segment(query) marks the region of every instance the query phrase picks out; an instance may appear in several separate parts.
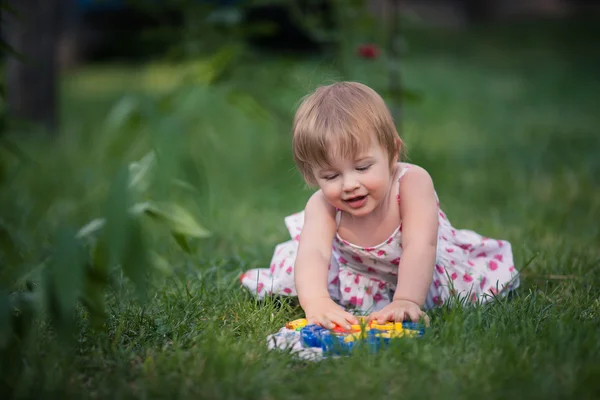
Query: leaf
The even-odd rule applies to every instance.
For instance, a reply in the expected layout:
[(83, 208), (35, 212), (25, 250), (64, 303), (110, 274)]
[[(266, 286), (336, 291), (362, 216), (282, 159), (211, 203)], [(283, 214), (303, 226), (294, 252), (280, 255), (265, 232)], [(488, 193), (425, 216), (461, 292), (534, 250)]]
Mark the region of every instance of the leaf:
[(87, 279), (84, 292), (81, 297), (81, 301), (88, 311), (91, 324), (94, 329), (100, 329), (106, 320), (106, 315), (104, 297), (104, 286), (93, 279)]
[(165, 188), (171, 185), (171, 180), (178, 175), (179, 163), (185, 141), (176, 136), (188, 130), (185, 126), (185, 121), (177, 116), (168, 116), (155, 119), (152, 124), (152, 132), (153, 146), (156, 152), (157, 158), (160, 164), (160, 168), (156, 168), (152, 177), (153, 185), (156, 190), (153, 190), (153, 198), (163, 199), (168, 197)]
[(198, 223), (189, 211), (175, 203), (162, 203), (158, 205), (148, 202), (135, 204), (133, 208), (136, 213), (144, 213), (150, 216), (157, 221), (164, 224), (175, 234), (179, 234), (191, 237), (200, 238), (205, 238), (212, 235)]
[(135, 98), (128, 96), (123, 98), (114, 105), (110, 111), (105, 121), (105, 127), (106, 131), (111, 132), (118, 131), (125, 127), (126, 125), (131, 123), (140, 118), (140, 104)]
[(193, 193), (196, 194), (198, 193), (198, 189), (195, 186), (188, 182), (181, 179), (176, 178), (172, 180), (173, 185), (180, 188)]
[(95, 278), (101, 280), (104, 284), (108, 284), (109, 276), (110, 254), (106, 243), (104, 240), (100, 240), (95, 243), (92, 249), (91, 260), (92, 263), (89, 270), (87, 272), (90, 278)]
[(129, 210), (130, 206), (130, 198), (128, 188), (128, 174), (126, 170), (121, 169), (112, 183), (106, 205), (106, 228), (103, 235), (106, 241), (110, 258), (110, 263), (114, 264), (118, 264), (128, 244), (129, 231), (132, 220)]
[(129, 169), (129, 187), (137, 190), (141, 192), (145, 191), (149, 186), (149, 179), (150, 172), (155, 165), (156, 161), (156, 157), (154, 152), (151, 152), (146, 155), (138, 162), (134, 162), (130, 164)]
[(80, 229), (76, 235), (76, 239), (82, 239), (87, 238), (99, 231), (105, 226), (106, 222), (105, 218), (99, 218), (92, 220), (87, 224)]
[(93, 328), (100, 329), (103, 325), (107, 316), (105, 309), (104, 292), (109, 283), (109, 254), (105, 240), (101, 240), (95, 243), (91, 252), (91, 263), (86, 270), (85, 282), (85, 286), (81, 301), (88, 311)]
[(84, 281), (84, 261), (82, 248), (72, 233), (68, 230), (63, 230), (59, 233), (56, 251), (51, 264), (51, 270), (52, 288), (58, 302), (59, 311), (62, 318), (72, 311), (79, 297)]
[(146, 213), (148, 209), (154, 207), (152, 203), (149, 201), (145, 202), (135, 203), (130, 209), (130, 213), (134, 216), (138, 216)]
[(176, 242), (186, 253), (191, 254), (192, 252), (186, 240), (185, 236), (182, 235), (177, 233), (172, 234)]
[(112, 185), (107, 204), (107, 223), (101, 243), (106, 243), (106, 250), (99, 248), (101, 257), (107, 256), (109, 260), (102, 260), (102, 265), (114, 264), (120, 265), (124, 273), (134, 283), (139, 300), (145, 301), (147, 284), (146, 273), (149, 262), (140, 221), (137, 217), (140, 211), (144, 209), (144, 203), (130, 207), (130, 195), (128, 191), (128, 174), (126, 170), (121, 170), (117, 175)]
[(127, 245), (123, 252), (121, 263), (123, 271), (128, 278), (132, 281), (136, 288), (136, 292), (140, 301), (147, 301), (147, 291), (148, 281), (147, 277), (148, 267), (151, 263), (149, 258), (142, 231), (139, 221), (133, 219), (130, 229), (128, 230)]

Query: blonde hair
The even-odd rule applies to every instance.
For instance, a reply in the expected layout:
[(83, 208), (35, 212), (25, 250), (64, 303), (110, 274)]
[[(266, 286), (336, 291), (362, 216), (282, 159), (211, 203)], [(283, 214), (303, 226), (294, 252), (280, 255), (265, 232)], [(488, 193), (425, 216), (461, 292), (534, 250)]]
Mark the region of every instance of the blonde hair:
[[(368, 86), (355, 82), (339, 82), (320, 87), (304, 98), (296, 113), (293, 125), (293, 133), (292, 144), (294, 160), (305, 181), (310, 185), (317, 185), (313, 172), (314, 168), (330, 165), (330, 161), (338, 157), (353, 157), (370, 147), (374, 138), (386, 150), (391, 164), (395, 156), (404, 153), (404, 145), (398, 135), (390, 112), (381, 96)], [(397, 145), (398, 139), (400, 143), (399, 149)]]

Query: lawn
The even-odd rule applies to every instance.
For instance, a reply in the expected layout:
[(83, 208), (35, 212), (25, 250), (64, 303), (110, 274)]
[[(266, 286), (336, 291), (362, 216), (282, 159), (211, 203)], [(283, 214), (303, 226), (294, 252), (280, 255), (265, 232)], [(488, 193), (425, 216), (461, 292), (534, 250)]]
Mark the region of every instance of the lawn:
[[(432, 176), (443, 207), (453, 225), (511, 241), (523, 283), (513, 298), (485, 307), (440, 309), (430, 313), (432, 324), (425, 337), (416, 341), (400, 341), (386, 352), (306, 363), (281, 353), (267, 351), (265, 337), (303, 313), (292, 299), (271, 299), (258, 303), (239, 286), (238, 275), (247, 269), (268, 266), (274, 246), (288, 237), (282, 218), (301, 209), (310, 194), (292, 164), (289, 133), (291, 117), (299, 97), (316, 84), (338, 78), (330, 62), (318, 59), (282, 60), (266, 57), (259, 68), (251, 67), (213, 87), (189, 86), (174, 89), (179, 69), (159, 63), (140, 66), (98, 65), (67, 73), (62, 82), (63, 135), (55, 140), (23, 135), (14, 140), (24, 153), (20, 158), (3, 151), (2, 223), (20, 247), (20, 263), (3, 266), (2, 279), (15, 287), (17, 279), (32, 270), (33, 277), (63, 228), (77, 229), (106, 211), (111, 188), (119, 169), (144, 156), (155, 142), (176, 156), (177, 163), (167, 163), (163, 175), (176, 173), (195, 188), (156, 190), (151, 199), (173, 198), (185, 205), (213, 236), (188, 241), (192, 253), (183, 252), (168, 233), (151, 223), (143, 224), (148, 246), (158, 252), (166, 266), (155, 277), (146, 302), (137, 302), (129, 281), (117, 272), (114, 286), (106, 294), (108, 320), (94, 331), (84, 309), (79, 309), (76, 340), (62, 347), (45, 319), (37, 323), (25, 351), (19, 380), (12, 381), (23, 398), (246, 398), (250, 399), (297, 398), (357, 399), (372, 398), (597, 398), (600, 394), (600, 120), (599, 48), (591, 35), (595, 24), (553, 22), (461, 32), (431, 32), (410, 36), (411, 52), (403, 64), (406, 84), (423, 94), (422, 102), (406, 105), (402, 127), (410, 161), (426, 168)], [(228, 91), (250, 79), (259, 89), (261, 106), (247, 99), (232, 102)], [(356, 66), (354, 78), (375, 86), (382, 85), (382, 73), (364, 61)], [(177, 99), (163, 100), (172, 92)]]

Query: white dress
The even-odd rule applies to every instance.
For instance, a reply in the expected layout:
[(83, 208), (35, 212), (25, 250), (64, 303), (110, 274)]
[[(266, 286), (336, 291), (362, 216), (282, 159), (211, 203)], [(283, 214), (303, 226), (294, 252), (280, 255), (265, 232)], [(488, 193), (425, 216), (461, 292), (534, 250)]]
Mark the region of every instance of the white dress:
[[(428, 309), (443, 304), (452, 297), (468, 302), (487, 302), (495, 296), (503, 296), (519, 286), (519, 276), (514, 265), (511, 245), (507, 241), (488, 238), (470, 230), (454, 228), (440, 208), (439, 219), (437, 255), (432, 284), (429, 290), (424, 308)], [(402, 225), (400, 224), (387, 240), (378, 245), (366, 248), (349, 243), (336, 234), (334, 238), (328, 276), (328, 290), (333, 300), (344, 307), (367, 313), (381, 309), (392, 300), (396, 287), (399, 263), (402, 256)], [(292, 239), (277, 245), (269, 268), (248, 270), (240, 278), (242, 285), (260, 298), (273, 294), (291, 296), (297, 296), (294, 284), (294, 266), (304, 219), (304, 211), (285, 217), (285, 222)], [(408, 170), (409, 166), (400, 171), (398, 182)]]

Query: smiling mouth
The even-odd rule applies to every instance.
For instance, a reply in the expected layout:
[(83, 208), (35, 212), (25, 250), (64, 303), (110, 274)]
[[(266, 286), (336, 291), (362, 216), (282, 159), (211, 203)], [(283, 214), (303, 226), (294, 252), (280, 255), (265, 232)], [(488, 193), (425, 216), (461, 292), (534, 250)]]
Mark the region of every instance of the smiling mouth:
[(368, 196), (366, 195), (362, 195), (364, 196), (359, 196), (351, 198), (344, 200), (345, 202), (350, 203), (354, 203), (359, 202), (366, 198)]

